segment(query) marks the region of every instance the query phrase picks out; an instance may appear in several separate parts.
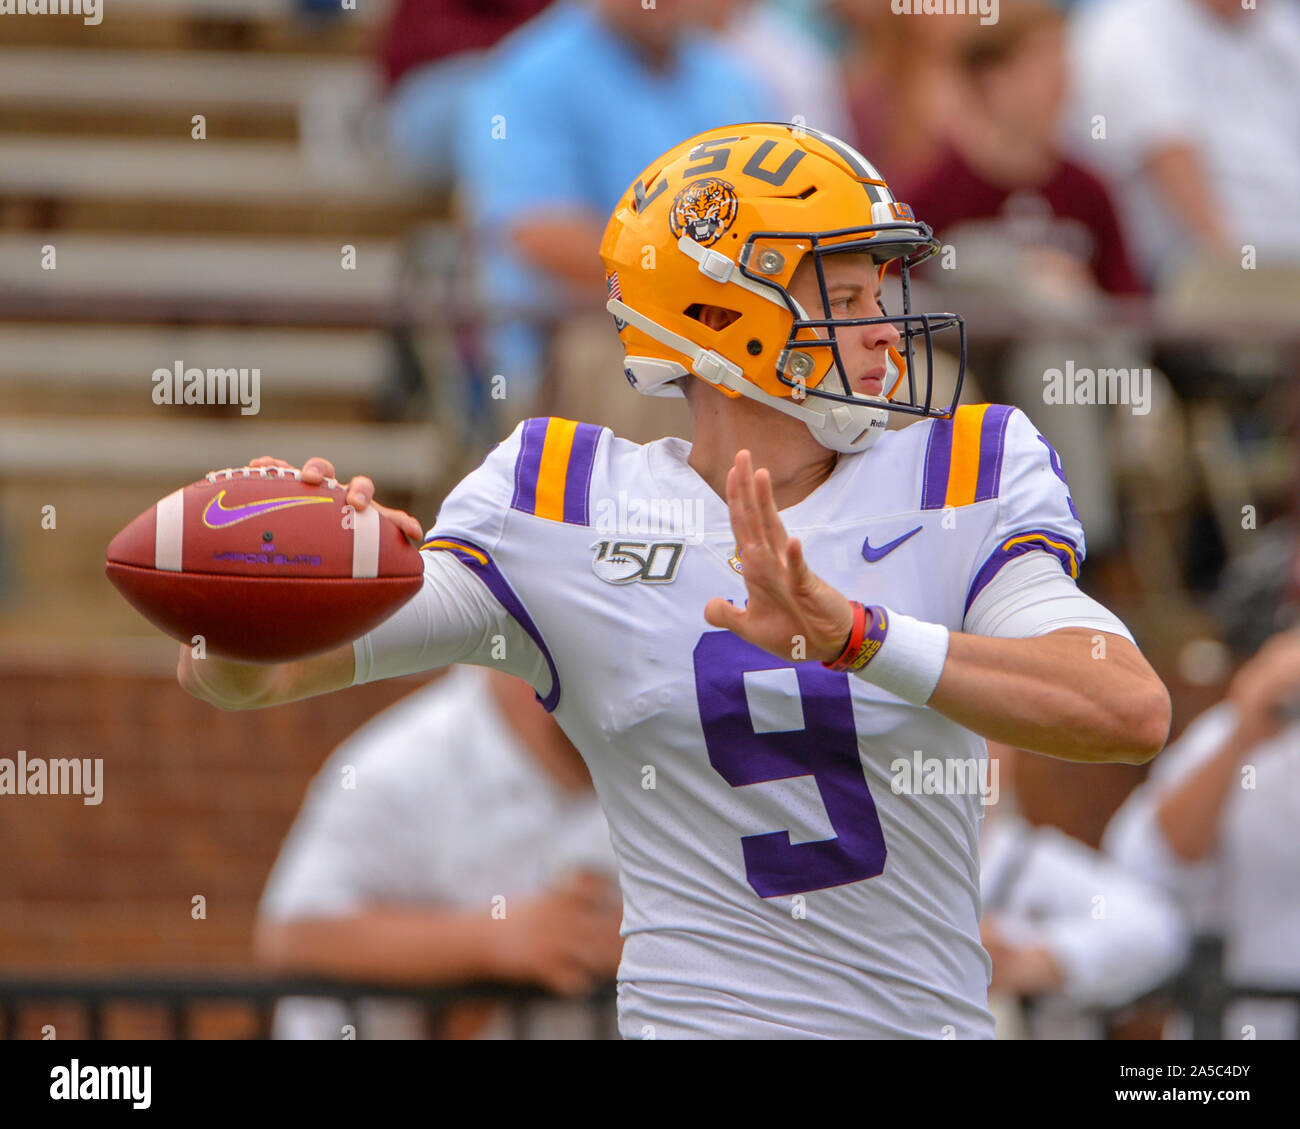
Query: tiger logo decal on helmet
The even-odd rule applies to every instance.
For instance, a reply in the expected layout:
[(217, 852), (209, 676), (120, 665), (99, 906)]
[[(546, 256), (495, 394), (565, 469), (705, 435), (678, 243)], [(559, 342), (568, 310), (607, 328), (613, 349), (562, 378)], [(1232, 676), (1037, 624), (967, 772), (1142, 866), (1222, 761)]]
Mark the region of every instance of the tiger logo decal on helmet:
[(712, 177), (689, 185), (678, 192), (673, 201), (669, 216), (669, 225), (674, 236), (678, 238), (685, 234), (703, 246), (711, 246), (730, 229), (736, 218), (738, 210), (738, 199), (735, 187), (727, 181)]
[[(911, 310), (910, 271), (940, 249), (931, 229), (893, 196), (881, 174), (858, 151), (832, 135), (787, 123), (744, 123), (713, 129), (686, 140), (650, 164), (624, 194), (608, 223), (599, 249), (608, 279), (615, 279), (606, 304), (624, 345), (626, 376), (640, 394), (681, 396), (684, 380), (699, 378), (729, 398), (746, 397), (802, 421), (821, 445), (843, 452), (863, 451), (882, 435), (892, 412), (915, 417), (950, 418), (960, 397), (966, 350), (964, 321), (952, 313), (916, 313)], [(834, 317), (805, 309), (789, 290), (797, 270), (812, 271), (826, 307), (826, 259), (839, 254), (867, 256), (882, 283), (887, 270), (895, 269), (902, 294), (887, 313), (881, 298), (877, 316)], [(880, 392), (858, 391), (846, 370), (836, 333), (884, 322), (898, 329), (898, 344), (890, 347)], [(934, 336), (955, 330), (958, 370), (951, 403), (932, 404)], [(732, 314), (725, 324), (708, 324), (697, 315), (709, 306)]]

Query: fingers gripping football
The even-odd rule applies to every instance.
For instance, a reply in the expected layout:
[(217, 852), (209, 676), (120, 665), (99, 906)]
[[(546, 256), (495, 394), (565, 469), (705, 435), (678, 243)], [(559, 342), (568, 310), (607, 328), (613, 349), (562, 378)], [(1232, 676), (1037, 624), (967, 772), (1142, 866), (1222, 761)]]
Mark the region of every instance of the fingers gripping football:
[[(423, 537), (423, 528), (418, 520), (406, 512), (374, 502), (375, 485), (369, 476), (360, 475), (352, 478), (347, 485), (347, 502), (358, 510), (362, 510), (373, 503), (377, 511), (396, 525), (411, 540), (419, 543)], [(327, 479), (338, 479), (332, 461), (319, 457), (310, 457), (301, 468), (302, 480), (309, 485), (319, 485)], [(283, 459), (267, 455), (251, 460), (248, 465), (252, 467), (267, 467), (272, 466), (295, 470), (300, 469)]]
[(829, 661), (839, 653), (852, 625), (852, 608), (847, 598), (816, 576), (807, 565), (799, 540), (788, 535), (779, 516), (769, 473), (764, 469), (754, 471), (749, 451), (741, 450), (727, 478), (726, 498), (748, 595), (746, 607), (741, 610), (725, 599), (715, 598), (705, 607), (705, 618), (711, 625), (729, 630), (765, 650), (784, 659)]

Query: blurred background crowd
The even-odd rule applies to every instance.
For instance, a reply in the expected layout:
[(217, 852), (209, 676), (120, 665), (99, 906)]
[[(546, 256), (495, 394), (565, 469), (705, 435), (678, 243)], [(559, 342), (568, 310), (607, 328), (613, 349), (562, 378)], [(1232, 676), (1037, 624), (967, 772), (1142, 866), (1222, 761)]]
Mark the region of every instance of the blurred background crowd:
[[(994, 959), (993, 999), (1005, 1037), (1295, 1037), (1300, 1031), (1300, 584), (1296, 444), (1300, 308), (1300, 7), (1296, 0), (999, 0), (992, 23), (975, 14), (903, 14), (888, 0), (364, 0), (353, 9), (320, 0), (116, 0), (96, 27), (72, 17), (0, 17), (0, 669), (4, 755), (105, 757), (105, 803), (62, 797), (0, 797), (0, 1024), (24, 1036), (55, 1020), (77, 1031), (150, 1032), (155, 1014), (17, 1002), (13, 979), (141, 970), (318, 977), (403, 987), (502, 981), (570, 997), (515, 1006), (293, 999), (274, 1016), (280, 1036), (486, 1036), (610, 1034), (609, 1002), (572, 1002), (612, 980), (619, 954), (617, 870), (583, 762), (524, 687), (479, 669), (367, 687), (260, 715), (215, 715), (174, 686), (174, 650), (109, 591), (100, 550), (136, 512), (204, 471), (272, 452), (297, 461), (321, 452), (430, 525), (442, 494), (521, 418), (548, 413), (603, 424), (636, 441), (691, 433), (684, 401), (639, 398), (626, 386), (597, 250), (608, 213), (646, 163), (690, 134), (740, 120), (782, 120), (836, 134), (860, 149), (944, 245), (917, 277), (914, 309), (952, 309), (967, 318), (971, 360), (962, 400), (1016, 403), (1060, 452), (1088, 538), (1081, 584), (1124, 618), (1175, 697), (1172, 744), (1148, 769), (1081, 766), (997, 748), (1003, 799), (988, 812), (984, 849), (985, 943)], [(150, 374), (176, 364), (260, 369), (261, 410), (154, 403)], [(1049, 373), (1126, 369), (1124, 403), (1053, 394)], [(196, 1033), (247, 1033), (271, 1022), (213, 1009), (189, 1020)], [(483, 925), (495, 897), (510, 909)]]

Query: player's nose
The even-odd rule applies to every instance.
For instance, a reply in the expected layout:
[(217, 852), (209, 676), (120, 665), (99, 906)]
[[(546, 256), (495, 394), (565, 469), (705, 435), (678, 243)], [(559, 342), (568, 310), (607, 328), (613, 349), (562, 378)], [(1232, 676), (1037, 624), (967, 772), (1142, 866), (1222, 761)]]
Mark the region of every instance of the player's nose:
[[(861, 326), (861, 342), (868, 350), (881, 350), (894, 346), (901, 338), (901, 334), (897, 326), (890, 322), (877, 322)], [(878, 306), (870, 316), (879, 317), (883, 316)]]

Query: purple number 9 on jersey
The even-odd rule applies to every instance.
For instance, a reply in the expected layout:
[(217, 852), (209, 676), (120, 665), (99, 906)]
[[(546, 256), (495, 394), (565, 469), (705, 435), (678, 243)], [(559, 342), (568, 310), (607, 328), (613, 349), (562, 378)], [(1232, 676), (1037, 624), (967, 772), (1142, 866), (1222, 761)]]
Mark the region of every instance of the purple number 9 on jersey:
[[(788, 828), (741, 838), (747, 880), (762, 898), (815, 891), (882, 875), (887, 853), (877, 811), (861, 766), (848, 675), (826, 670), (819, 662), (786, 663), (727, 631), (704, 633), (694, 649), (694, 665), (699, 709), (710, 763), (732, 787), (813, 775), (836, 837), (792, 845)], [(744, 682), (745, 673), (790, 668), (796, 671), (804, 728), (775, 732), (755, 732)]]

